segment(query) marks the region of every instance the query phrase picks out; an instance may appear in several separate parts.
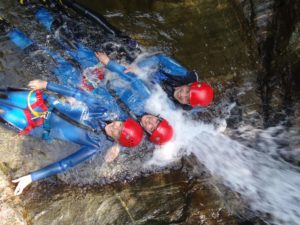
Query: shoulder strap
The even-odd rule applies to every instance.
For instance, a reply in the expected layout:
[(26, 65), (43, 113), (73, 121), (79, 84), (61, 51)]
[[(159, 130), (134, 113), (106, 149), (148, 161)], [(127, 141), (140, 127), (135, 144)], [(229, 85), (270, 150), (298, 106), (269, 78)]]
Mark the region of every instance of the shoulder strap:
[(128, 114), (128, 116), (135, 120), (137, 120), (137, 117), (136, 116), (123, 101), (117, 94), (115, 90), (113, 90), (109, 81), (108, 81), (106, 85), (106, 87), (108, 91), (111, 95), (116, 101), (120, 108)]
[(52, 111), (52, 113), (56, 114), (56, 115), (65, 120), (71, 124), (82, 129), (86, 130), (91, 132), (98, 133), (97, 130), (87, 125), (85, 125), (73, 119), (67, 115), (61, 112), (56, 108), (54, 107)]

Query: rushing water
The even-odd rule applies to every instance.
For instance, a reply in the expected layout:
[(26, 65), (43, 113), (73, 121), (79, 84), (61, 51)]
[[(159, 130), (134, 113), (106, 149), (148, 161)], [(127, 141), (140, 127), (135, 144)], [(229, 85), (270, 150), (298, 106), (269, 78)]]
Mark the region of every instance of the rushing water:
[[(255, 111), (258, 100), (255, 95), (253, 77), (254, 72), (250, 51), (245, 43), (246, 35), (239, 33), (241, 28), (236, 20), (231, 7), (227, 1), (168, 1), (164, 2), (147, 0), (144, 5), (136, 1), (129, 1), (126, 5), (120, 2), (104, 1), (100, 4), (93, 1), (84, 1), (90, 6), (105, 14), (116, 26), (120, 27), (146, 47), (145, 52), (162, 50), (172, 55), (189, 68), (195, 68), (203, 73), (202, 77), (211, 82), (216, 88), (217, 95), (215, 104), (210, 109), (203, 111), (215, 116), (210, 116), (207, 123), (196, 120), (194, 115), (181, 111), (175, 111), (169, 108), (166, 102), (166, 97), (158, 86), (147, 105), (148, 112), (157, 113), (169, 120), (174, 127), (175, 136), (172, 142), (161, 148), (155, 150), (151, 159), (138, 161), (133, 167), (128, 167), (134, 178), (140, 171), (165, 166), (179, 159), (184, 155), (194, 154), (198, 159), (213, 175), (234, 191), (239, 193), (251, 207), (255, 211), (268, 223), (291, 225), (300, 223), (300, 188), (299, 168), (287, 162), (286, 159), (297, 159), (299, 155), (298, 129), (287, 130), (280, 126), (266, 130), (262, 130), (258, 118), (249, 112)], [(10, 44), (4, 40), (1, 44), (1, 50), (6, 56), (1, 58), (2, 72), (1, 80), (6, 84), (12, 84), (16, 85), (36, 76), (26, 74), (27, 71), (33, 72), (44, 67), (41, 65), (32, 65), (25, 72), (17, 68), (15, 64), (26, 65), (26, 61), (33, 60), (28, 55), (24, 60), (22, 55), (13, 53), (17, 50), (12, 47), (4, 47)], [(84, 166), (72, 173), (61, 175), (62, 179), (70, 183), (90, 183), (98, 177), (119, 175), (120, 171), (100, 164), (96, 165), (103, 159), (97, 159), (92, 162), (92, 166)], [(235, 125), (236, 130), (228, 127), (228, 118), (232, 118), (233, 108), (237, 108), (232, 95), (247, 98), (244, 105), (239, 106), (251, 116), (245, 117)], [(7, 14), (10, 20), (16, 21), (22, 26), (21, 20), (17, 18), (19, 9), (14, 5), (9, 7), (10, 2), (0, 4), (2, 14), (3, 8), (10, 7), (17, 10)], [(40, 40), (47, 35), (39, 30), (34, 30), (31, 35)], [(233, 90), (224, 90), (228, 83), (234, 83), (237, 87)], [(49, 161), (56, 159), (59, 155), (48, 153)], [(6, 75), (14, 73), (13, 77), (19, 77), (23, 80), (16, 80)], [(88, 31), (95, 33), (96, 27), (87, 27)], [(28, 22), (31, 17), (26, 14), (21, 16)], [(42, 76), (47, 77), (48, 73), (44, 71)], [(21, 27), (26, 30), (26, 26)], [(108, 172), (110, 168), (113, 172)]]
[(213, 175), (219, 177), (227, 185), (239, 193), (244, 197), (254, 210), (271, 215), (271, 218), (266, 220), (278, 224), (297, 224), (300, 220), (300, 205), (299, 203), (300, 191), (299, 187), (300, 183), (299, 168), (292, 165), (284, 161), (274, 150), (276, 143), (270, 139), (271, 134), (265, 131), (263, 135), (265, 139), (269, 138), (270, 142), (264, 152), (260, 152), (260, 148), (255, 149), (244, 145), (217, 131), (213, 125), (197, 121), (193, 121), (181, 112), (171, 110), (167, 107), (166, 96), (158, 90), (148, 103), (148, 110), (154, 113), (160, 113), (169, 120), (174, 127), (176, 136), (173, 141), (162, 148), (155, 151), (153, 158), (147, 163), (151, 165), (155, 164), (161, 166), (171, 162), (184, 154), (194, 154), (209, 170)]

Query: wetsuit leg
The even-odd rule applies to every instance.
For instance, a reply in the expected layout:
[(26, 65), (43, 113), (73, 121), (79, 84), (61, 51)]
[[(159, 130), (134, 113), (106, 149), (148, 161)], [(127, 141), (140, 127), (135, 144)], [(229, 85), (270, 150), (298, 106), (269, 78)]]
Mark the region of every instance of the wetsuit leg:
[(8, 33), (8, 36), (13, 43), (18, 47), (22, 49), (25, 49), (33, 44), (34, 42), (30, 39), (23, 33), (17, 29), (15, 28)]
[(50, 12), (43, 8), (41, 8), (36, 12), (35, 17), (49, 32), (51, 31), (51, 27), (54, 21), (54, 19)]
[(26, 126), (27, 128), (27, 120), (25, 115), (22, 109), (14, 107), (15, 106), (9, 105), (8, 105), (0, 99), (0, 110), (1, 108), (0, 118), (11, 125), (20, 130), (23, 130)]
[[(64, 27), (58, 34), (57, 39), (61, 45), (65, 48), (66, 52), (74, 59), (79, 62), (83, 70), (84, 69), (94, 66), (99, 63), (99, 62), (95, 55), (94, 51), (80, 43), (81, 42), (76, 41), (72, 34), (70, 34)], [(38, 21), (49, 31), (56, 28), (53, 26), (55, 20), (51, 12), (50, 12), (44, 8), (40, 8), (36, 13), (35, 16), (37, 20)]]
[[(50, 68), (51, 71), (57, 78), (61, 84), (73, 87), (76, 87), (81, 84), (81, 71), (70, 63), (64, 59), (60, 57), (60, 59), (56, 62), (60, 63), (58, 65), (51, 69)], [(57, 56), (55, 56), (53, 52), (51, 56), (56, 59), (59, 57)]]
[(35, 92), (31, 93), (29, 97), (29, 102), (28, 101), (28, 99), (29, 91), (18, 90), (18, 89), (7, 88), (6, 90), (2, 90), (1, 92), (5, 98), (0, 98), (0, 101), (9, 105), (16, 106), (16, 107), (24, 109), (27, 108), (28, 104), (29, 103), (32, 104), (36, 102), (37, 101), (36, 94)]

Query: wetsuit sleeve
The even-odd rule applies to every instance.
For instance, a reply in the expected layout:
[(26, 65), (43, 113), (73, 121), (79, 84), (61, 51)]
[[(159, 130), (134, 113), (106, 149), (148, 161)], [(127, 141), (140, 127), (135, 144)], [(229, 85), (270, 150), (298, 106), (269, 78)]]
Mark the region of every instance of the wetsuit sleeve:
[(50, 82), (48, 82), (47, 85), (46, 89), (54, 92), (64, 96), (73, 97), (78, 100), (81, 101), (85, 102), (90, 103), (95, 99), (91, 97), (91, 95), (80, 90), (75, 88), (69, 87), (64, 86), (60, 85)]
[(56, 84), (51, 82), (47, 82), (47, 86), (46, 89), (53, 92), (57, 93), (61, 95), (73, 97), (78, 91), (76, 88), (67, 87), (65, 86)]
[(90, 158), (97, 152), (97, 149), (90, 147), (85, 147), (87, 146), (83, 147), (79, 150), (71, 155), (55, 163), (49, 165), (41, 169), (31, 173), (32, 181), (37, 181), (56, 174), (67, 171), (83, 161), (84, 161)]
[(176, 76), (183, 77), (188, 76), (189, 72), (188, 70), (173, 59), (167, 56), (162, 54), (161, 54), (156, 55), (156, 56), (159, 62), (161, 70), (166, 74), (170, 75), (171, 76)]
[(106, 66), (106, 68), (113, 72), (117, 73), (120, 77), (121, 78), (125, 80), (130, 82), (135, 80), (136, 78), (136, 76), (131, 73), (124, 73), (125, 67), (112, 60), (109, 60), (109, 62)]
[(160, 70), (168, 75), (173, 76), (185, 76), (188, 74), (188, 70), (182, 66), (177, 62), (171, 58), (163, 54), (157, 54), (150, 56), (143, 59), (139, 62), (137, 64), (138, 67), (145, 70), (153, 69)]
[(153, 70), (157, 71), (154, 74), (153, 79), (155, 83), (160, 83), (160, 81), (166, 80), (172, 84), (172, 86), (178, 86), (191, 83), (198, 80), (198, 76), (197, 73), (193, 72), (189, 72), (188, 70), (173, 59), (163, 54), (157, 54), (149, 57), (147, 57), (139, 62), (138, 62), (137, 66), (142, 69), (145, 70)]
[(109, 62), (106, 66), (109, 70), (118, 74), (120, 78), (127, 81), (131, 83), (132, 88), (137, 91), (140, 95), (141, 98), (147, 98), (150, 96), (150, 92), (148, 88), (142, 80), (141, 80), (135, 75), (131, 73), (124, 73), (125, 67), (112, 60), (109, 60)]

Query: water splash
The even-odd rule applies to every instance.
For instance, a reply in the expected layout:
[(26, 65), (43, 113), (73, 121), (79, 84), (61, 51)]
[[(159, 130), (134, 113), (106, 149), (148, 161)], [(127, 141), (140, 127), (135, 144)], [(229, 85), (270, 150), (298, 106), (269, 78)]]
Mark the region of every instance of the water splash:
[[(206, 167), (213, 175), (220, 178), (229, 187), (236, 192), (240, 193), (253, 209), (258, 212), (264, 217), (268, 216), (267, 222), (278, 224), (295, 225), (300, 223), (300, 183), (299, 168), (283, 161), (281, 157), (274, 157), (276, 151), (270, 150), (260, 151), (261, 146), (256, 149), (247, 146), (221, 133), (211, 124), (206, 124), (200, 121), (193, 121), (183, 111), (175, 111), (167, 107), (164, 94), (158, 91), (151, 97), (147, 107), (154, 112), (160, 112), (162, 116), (168, 119), (173, 126), (175, 131), (175, 136), (172, 142), (162, 148), (155, 151), (153, 157), (147, 162), (146, 166), (151, 165), (156, 165), (163, 166), (172, 161), (177, 159), (183, 154), (194, 154)], [(263, 147), (275, 148), (276, 143), (269, 138), (267, 144)], [(266, 139), (270, 131), (265, 131), (260, 135)]]

